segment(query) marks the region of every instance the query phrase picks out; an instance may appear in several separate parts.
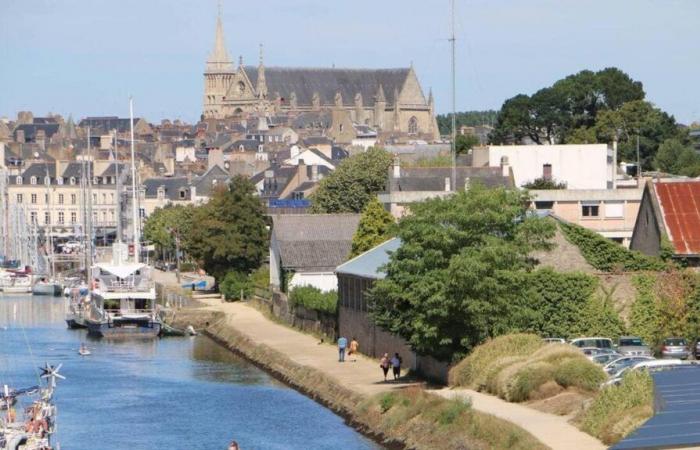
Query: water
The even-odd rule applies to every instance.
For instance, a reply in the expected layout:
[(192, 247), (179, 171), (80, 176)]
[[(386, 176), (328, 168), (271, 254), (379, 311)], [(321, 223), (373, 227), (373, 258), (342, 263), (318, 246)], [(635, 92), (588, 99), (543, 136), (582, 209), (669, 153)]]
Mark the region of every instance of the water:
[[(309, 399), (277, 382), (260, 370), (232, 354), (205, 337), (115, 342), (88, 339), (84, 331), (67, 330), (64, 323), (64, 300), (26, 296), (4, 296), (0, 295), (0, 385), (7, 383), (19, 387), (37, 384), (35, 367), (47, 361), (55, 365), (63, 363), (61, 373), (68, 378), (60, 383), (55, 397), (58, 408), (58, 432), (56, 436), (63, 450), (225, 449), (231, 439), (237, 440), (243, 450), (258, 449), (381, 449), (345, 424), (341, 418)], [(81, 342), (86, 342), (93, 354), (83, 358), (76, 353)]]

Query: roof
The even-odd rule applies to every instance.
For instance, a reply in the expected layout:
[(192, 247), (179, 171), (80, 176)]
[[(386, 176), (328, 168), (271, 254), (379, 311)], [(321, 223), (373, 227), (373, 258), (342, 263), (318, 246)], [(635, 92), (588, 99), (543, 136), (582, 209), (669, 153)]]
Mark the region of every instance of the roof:
[(171, 200), (184, 200), (180, 196), (180, 192), (183, 188), (185, 191), (185, 199), (190, 200), (190, 192), (187, 177), (157, 177), (155, 178), (150, 178), (144, 181), (146, 198), (157, 198), (158, 190), (161, 186), (164, 190), (165, 197)]
[(360, 218), (360, 214), (290, 214), (272, 216), (273, 222), (272, 241), (278, 248), (283, 268), (310, 271), (332, 271), (346, 260), (351, 248), (352, 238), (357, 228)]
[(16, 127), (14, 131), (14, 136), (16, 140), (17, 136), (17, 132), (21, 130), (24, 132), (24, 137), (26, 141), (34, 141), (39, 130), (44, 130), (45, 138), (50, 139), (59, 129), (60, 124), (54, 123), (34, 123), (32, 124), (21, 124)]
[(676, 254), (683, 255), (700, 255), (700, 181), (685, 181), (683, 182), (663, 182), (653, 183), (654, 191), (659, 202), (664, 225), (668, 236), (674, 247)]
[[(120, 118), (116, 116), (108, 116), (104, 117), (88, 117), (79, 121), (79, 126), (84, 128), (89, 126), (93, 128), (99, 129), (103, 132), (108, 132), (111, 130), (115, 129), (119, 132), (125, 132), (130, 131), (130, 118)], [(142, 119), (134, 117), (134, 126)]]
[[(265, 67), (265, 77), (269, 98), (273, 98), (278, 92), (282, 98), (284, 104), (288, 104), (293, 91), (297, 98), (297, 106), (311, 106), (314, 93), (318, 93), (321, 104), (333, 104), (336, 93), (340, 92), (344, 105), (354, 105), (354, 100), (356, 93), (361, 93), (364, 106), (372, 106), (379, 87), (382, 86), (388, 104), (394, 104), (394, 91), (401, 91), (410, 72), (411, 68), (377, 69), (308, 68), (280, 67)], [(244, 66), (245, 73), (253, 85), (257, 85), (258, 70), (257, 66)]]
[(384, 279), (385, 273), (380, 269), (389, 262), (391, 253), (395, 251), (400, 247), (402, 242), (399, 238), (393, 238), (385, 242), (356, 257), (337, 267), (336, 274), (350, 275), (358, 277), (373, 279)]

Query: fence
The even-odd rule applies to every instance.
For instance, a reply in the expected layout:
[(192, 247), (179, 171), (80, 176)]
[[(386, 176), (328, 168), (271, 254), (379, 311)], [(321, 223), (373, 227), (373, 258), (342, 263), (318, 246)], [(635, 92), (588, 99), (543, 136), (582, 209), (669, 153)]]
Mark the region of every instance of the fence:
[(277, 291), (271, 292), (267, 290), (260, 290), (256, 289), (253, 301), (257, 307), (264, 310), (285, 323), (306, 332), (321, 336), (326, 339), (333, 340), (337, 339), (337, 331), (338, 325), (337, 316), (334, 314), (322, 312), (305, 308), (301, 306), (291, 307), (285, 294)]

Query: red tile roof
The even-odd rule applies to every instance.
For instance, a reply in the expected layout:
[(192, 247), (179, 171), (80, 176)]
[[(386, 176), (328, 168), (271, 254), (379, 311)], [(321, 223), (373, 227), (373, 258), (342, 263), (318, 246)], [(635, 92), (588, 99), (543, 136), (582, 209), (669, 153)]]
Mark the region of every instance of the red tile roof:
[(655, 183), (654, 185), (657, 197), (659, 201), (666, 230), (677, 254), (688, 255), (700, 254), (700, 182), (696, 181), (680, 182)]

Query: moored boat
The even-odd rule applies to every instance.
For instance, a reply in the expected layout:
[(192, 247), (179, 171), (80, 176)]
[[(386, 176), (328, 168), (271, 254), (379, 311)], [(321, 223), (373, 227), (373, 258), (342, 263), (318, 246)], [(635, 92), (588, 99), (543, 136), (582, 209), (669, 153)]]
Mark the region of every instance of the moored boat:
[(24, 275), (10, 274), (6, 274), (4, 277), (0, 278), (0, 288), (3, 292), (17, 294), (32, 293), (32, 288), (31, 277)]
[(45, 278), (42, 278), (33, 284), (35, 285), (32, 288), (32, 293), (35, 295), (60, 296), (63, 291), (63, 287), (60, 283), (49, 280)]

